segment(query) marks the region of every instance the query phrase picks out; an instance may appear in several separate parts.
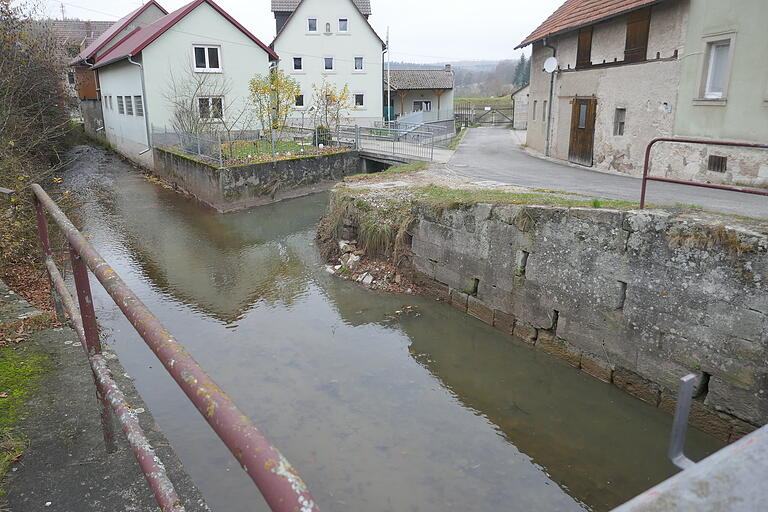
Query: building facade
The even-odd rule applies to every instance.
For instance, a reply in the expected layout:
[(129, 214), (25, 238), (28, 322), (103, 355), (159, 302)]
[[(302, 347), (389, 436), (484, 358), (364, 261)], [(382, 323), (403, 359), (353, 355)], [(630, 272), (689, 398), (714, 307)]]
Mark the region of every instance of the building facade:
[[(389, 99), (395, 119), (416, 124), (454, 121), (454, 73), (450, 65), (446, 65), (444, 69), (434, 70), (425, 69), (407, 70), (398, 69), (385, 72), (384, 83), (384, 104)], [(388, 78), (390, 81), (388, 88)]]
[(366, 0), (272, 0), (272, 8), (276, 21), (277, 35), (271, 46), (280, 57), (279, 68), (299, 83), (301, 91), (296, 103), (296, 118), (311, 118), (315, 92), (324, 83), (333, 84), (339, 89), (348, 86), (351, 102), (354, 106), (350, 111), (348, 122), (368, 126), (383, 119), (383, 97), (382, 93), (384, 44), (368, 21), (371, 11), (370, 1)]
[[(635, 175), (642, 174), (645, 147), (652, 138), (673, 135), (680, 70), (680, 56), (684, 46), (689, 0), (627, 0), (606, 6), (597, 0), (576, 0), (577, 6), (569, 0), (519, 46), (532, 45), (531, 72), (527, 143), (533, 150), (578, 164)], [(554, 56), (558, 63), (553, 73), (544, 72), (545, 60)]]

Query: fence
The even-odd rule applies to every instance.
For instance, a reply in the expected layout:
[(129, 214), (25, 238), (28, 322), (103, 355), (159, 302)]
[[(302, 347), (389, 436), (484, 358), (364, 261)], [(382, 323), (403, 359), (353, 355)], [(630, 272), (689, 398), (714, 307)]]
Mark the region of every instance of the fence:
[(153, 145), (220, 167), (253, 163), (298, 155), (314, 155), (328, 153), (329, 149), (338, 146), (338, 137), (327, 128), (321, 127), (316, 129), (293, 126), (289, 126), (273, 139), (270, 135), (258, 130), (234, 130), (230, 132), (223, 131), (208, 133), (183, 133), (163, 131), (153, 131)]
[[(398, 132), (403, 136), (411, 132), (427, 132), (433, 135), (435, 144), (450, 142), (455, 134), (455, 130), (450, 130), (448, 126), (442, 122), (438, 123), (415, 123), (405, 122), (400, 119), (392, 121), (376, 122), (374, 126), (378, 128), (389, 128)], [(452, 119), (449, 123), (453, 124)]]
[(431, 161), (434, 155), (435, 139), (434, 133), (417, 130), (406, 131), (388, 127), (365, 127), (344, 125), (339, 128), (338, 137), (338, 143), (352, 146), (361, 151), (366, 151), (388, 156), (427, 161)]
[[(107, 453), (116, 449), (110, 411), (116, 417), (130, 444), (139, 465), (163, 512), (181, 512), (185, 510), (160, 460), (144, 434), (137, 417), (114, 380), (101, 350), (101, 346), (90, 287), (88, 269), (92, 272), (123, 313), (258, 487), (273, 512), (317, 512), (317, 507), (305, 484), (283, 456), (256, 428), (147, 308), (74, 226), (56, 204), (37, 183), (31, 186), (37, 217), (37, 227), (57, 313), (63, 318), (65, 311), (84, 348), (91, 367), (101, 411), (101, 421)], [(78, 309), (54, 261), (48, 235), (47, 212), (66, 236), (79, 305)]]
[(655, 181), (680, 184), (684, 185), (730, 191), (751, 194), (768, 196), (768, 190), (760, 190), (744, 188), (718, 184), (704, 183), (649, 175), (651, 152), (655, 144), (666, 142), (699, 145), (710, 145), (734, 147), (762, 149), (768, 149), (768, 144), (705, 140), (699, 139), (667, 138), (656, 138), (649, 143), (646, 149), (644, 165), (640, 203), (640, 208), (644, 210), (645, 206), (647, 187), (647, 181)]

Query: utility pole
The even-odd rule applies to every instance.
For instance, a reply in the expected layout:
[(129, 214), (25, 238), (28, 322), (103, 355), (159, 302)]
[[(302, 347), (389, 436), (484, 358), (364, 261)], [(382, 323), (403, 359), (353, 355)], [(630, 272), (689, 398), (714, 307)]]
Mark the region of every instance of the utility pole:
[(62, 20), (65, 20), (65, 8), (63, 3), (60, 4), (61, 14)]
[(387, 114), (388, 121), (392, 121), (394, 116), (393, 108), (391, 100), (391, 61), (390, 38), (390, 30), (388, 26), (387, 31), (387, 38), (386, 42), (387, 50), (387, 108), (388, 116)]

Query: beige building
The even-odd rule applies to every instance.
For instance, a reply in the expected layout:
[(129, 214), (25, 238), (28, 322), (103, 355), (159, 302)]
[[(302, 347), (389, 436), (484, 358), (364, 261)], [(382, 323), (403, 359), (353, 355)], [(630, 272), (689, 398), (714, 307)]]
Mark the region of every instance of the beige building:
[[(689, 0), (625, 0), (608, 4), (599, 0), (569, 0), (518, 46), (534, 45), (532, 51), (527, 144), (532, 149), (556, 158), (587, 166), (637, 175), (642, 173), (644, 149), (653, 137), (673, 135), (680, 70), (680, 55), (684, 45)], [(558, 60), (553, 73), (544, 72), (544, 62), (553, 56)]]

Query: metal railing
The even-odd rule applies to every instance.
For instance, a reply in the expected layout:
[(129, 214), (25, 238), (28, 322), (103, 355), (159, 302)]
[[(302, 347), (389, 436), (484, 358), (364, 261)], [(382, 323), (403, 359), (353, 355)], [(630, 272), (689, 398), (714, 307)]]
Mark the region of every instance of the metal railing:
[(433, 133), (424, 131), (411, 131), (403, 134), (401, 130), (385, 127), (366, 127), (347, 125), (341, 125), (336, 133), (338, 144), (347, 145), (361, 151), (366, 151), (379, 154), (384, 156), (403, 157), (416, 160), (430, 161), (434, 158), (435, 137)]
[(664, 142), (690, 144), (699, 145), (711, 145), (759, 149), (768, 149), (768, 144), (722, 141), (717, 141), (698, 139), (676, 138), (656, 138), (651, 141), (646, 148), (642, 181), (642, 186), (640, 202), (640, 208), (644, 210), (645, 206), (647, 187), (647, 181), (655, 181), (678, 184), (736, 192), (751, 194), (768, 196), (768, 190), (759, 190), (718, 184), (704, 183), (686, 180), (654, 176), (649, 175), (651, 151), (654, 145)]
[[(89, 281), (89, 269), (166, 369), (239, 462), (259, 489), (273, 512), (317, 512), (317, 506), (305, 484), (292, 466), (225, 394), (159, 321), (75, 227), (57, 205), (37, 183), (31, 186), (41, 246), (58, 315), (65, 311), (84, 348), (90, 364), (101, 409), (101, 422), (107, 452), (116, 450), (111, 414), (116, 417), (130, 444), (139, 465), (162, 511), (181, 512), (185, 510), (164, 467), (140, 426), (136, 413), (130, 406), (114, 380), (102, 352)], [(48, 234), (46, 211), (67, 238), (79, 308), (75, 303), (54, 261)]]

